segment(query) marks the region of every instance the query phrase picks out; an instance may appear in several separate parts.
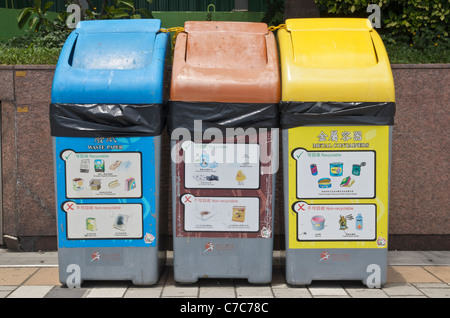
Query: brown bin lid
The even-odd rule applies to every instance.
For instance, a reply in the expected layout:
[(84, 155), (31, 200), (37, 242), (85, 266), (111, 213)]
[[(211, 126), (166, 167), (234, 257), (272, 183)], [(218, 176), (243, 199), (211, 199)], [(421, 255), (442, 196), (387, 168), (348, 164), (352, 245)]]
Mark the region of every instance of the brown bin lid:
[(280, 80), (276, 40), (272, 32), (268, 31), (266, 23), (234, 22), (221, 22), (199, 21), (199, 22), (185, 22), (184, 32), (177, 35), (172, 72), (171, 89), (171, 100), (178, 101), (223, 102), (258, 103), (277, 103), (280, 99)]

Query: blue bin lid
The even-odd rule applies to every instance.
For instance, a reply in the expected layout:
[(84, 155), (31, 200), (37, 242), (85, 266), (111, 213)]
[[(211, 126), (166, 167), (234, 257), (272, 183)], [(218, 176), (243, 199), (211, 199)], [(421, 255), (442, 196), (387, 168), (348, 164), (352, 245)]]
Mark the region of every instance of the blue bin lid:
[(77, 27), (69, 36), (61, 52), (55, 72), (52, 91), (52, 103), (128, 103), (141, 104), (162, 102), (163, 71), (168, 37), (166, 33), (159, 33), (161, 23), (158, 19), (140, 19), (138, 20), (114, 20), (82, 21), (78, 23)]
[(100, 20), (82, 21), (78, 23), (75, 32), (79, 34), (96, 33), (156, 33), (160, 31), (161, 25), (161, 21), (158, 19), (132, 19), (128, 20)]

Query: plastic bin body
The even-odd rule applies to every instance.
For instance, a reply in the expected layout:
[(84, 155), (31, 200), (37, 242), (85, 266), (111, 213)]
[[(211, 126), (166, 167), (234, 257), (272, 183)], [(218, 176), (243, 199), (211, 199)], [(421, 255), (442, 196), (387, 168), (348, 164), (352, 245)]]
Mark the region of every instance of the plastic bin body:
[[(307, 120), (300, 125), (286, 126), (293, 114), (282, 116), (282, 137), (284, 178), (286, 261), (286, 279), (289, 284), (298, 285), (310, 284), (314, 280), (359, 280), (371, 287), (378, 287), (385, 283), (387, 267), (388, 209), (392, 125), (373, 122), (378, 115), (364, 113), (365, 104), (395, 106), (394, 86), (387, 54), (380, 38), (367, 19), (291, 19), (286, 21), (286, 28), (278, 31), (282, 80), (282, 104), (296, 103), (307, 108), (308, 102), (315, 106), (309, 110), (312, 114), (300, 114)], [(336, 108), (349, 103), (356, 104), (345, 110)], [(349, 116), (342, 115), (347, 111), (352, 111)], [(362, 109), (358, 115), (358, 106)]]
[(65, 136), (53, 135), (57, 221), (59, 271), (61, 284), (79, 284), (87, 280), (130, 280), (137, 285), (147, 285), (156, 283), (165, 264), (166, 254), (160, 211), (160, 180), (161, 136), (136, 133), (121, 133), (122, 125), (115, 123), (111, 135), (98, 134), (95, 127), (111, 124), (111, 119), (122, 118), (147, 104), (162, 104), (163, 71), (168, 35), (160, 32), (160, 20), (110, 20), (106, 21), (81, 21), (68, 38), (63, 48), (56, 68), (52, 91), (52, 104), (74, 104), (87, 108), (105, 104), (95, 115), (96, 124), (88, 128), (81, 128), (83, 136)]
[[(257, 129), (249, 133), (245, 141), (224, 135), (207, 138), (203, 135), (191, 140), (181, 140), (171, 134), (171, 146), (175, 151), (177, 160), (172, 159), (172, 184), (174, 255), (174, 279), (181, 283), (194, 283), (200, 278), (245, 278), (252, 283), (271, 282), (272, 272), (274, 208), (276, 170), (278, 166), (278, 128), (264, 131)], [(277, 104), (280, 97), (279, 68), (275, 37), (267, 29), (267, 25), (260, 23), (212, 22), (185, 22), (185, 32), (178, 35), (175, 48), (171, 86), (171, 103), (181, 101), (189, 103), (185, 109), (193, 114), (185, 120), (205, 120), (205, 110), (208, 120), (226, 124), (228, 113), (237, 105), (244, 108), (244, 117), (250, 115), (250, 107), (256, 105)], [(251, 156), (250, 165), (239, 164), (239, 159), (215, 163), (217, 158), (222, 158), (223, 152), (234, 151), (242, 156)], [(264, 151), (269, 154), (269, 162), (261, 164), (259, 154)], [(217, 114), (207, 108), (221, 106)], [(193, 154), (194, 161), (186, 161)], [(202, 154), (202, 144), (205, 148)]]

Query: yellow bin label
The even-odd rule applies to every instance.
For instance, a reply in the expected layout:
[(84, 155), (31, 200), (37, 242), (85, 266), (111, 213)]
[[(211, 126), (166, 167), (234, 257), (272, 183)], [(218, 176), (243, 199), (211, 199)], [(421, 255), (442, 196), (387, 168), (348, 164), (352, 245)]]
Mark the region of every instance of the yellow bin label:
[(388, 222), (389, 168), (389, 126), (326, 126), (308, 127), (289, 128), (288, 148), (289, 154), (288, 173), (289, 217), (288, 241), (290, 249), (301, 248), (387, 248)]

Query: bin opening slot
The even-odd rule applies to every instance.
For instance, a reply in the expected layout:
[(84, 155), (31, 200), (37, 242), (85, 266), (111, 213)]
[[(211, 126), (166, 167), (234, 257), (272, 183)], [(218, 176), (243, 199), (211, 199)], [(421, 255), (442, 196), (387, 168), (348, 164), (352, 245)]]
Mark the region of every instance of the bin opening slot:
[(77, 44), (78, 36), (77, 34), (77, 37), (75, 39), (72, 47), (70, 53), (68, 60), (68, 64), (71, 66), (73, 66), (73, 61), (74, 51)]
[(379, 60), (377, 50), (375, 44), (373, 40), (372, 33), (372, 31), (370, 31), (370, 36), (374, 52), (376, 61), (378, 64)]
[(72, 67), (82, 69), (141, 69), (146, 67), (151, 63), (153, 50), (153, 45), (155, 38), (155, 33), (79, 33), (72, 49), (71, 57), (68, 62)]

